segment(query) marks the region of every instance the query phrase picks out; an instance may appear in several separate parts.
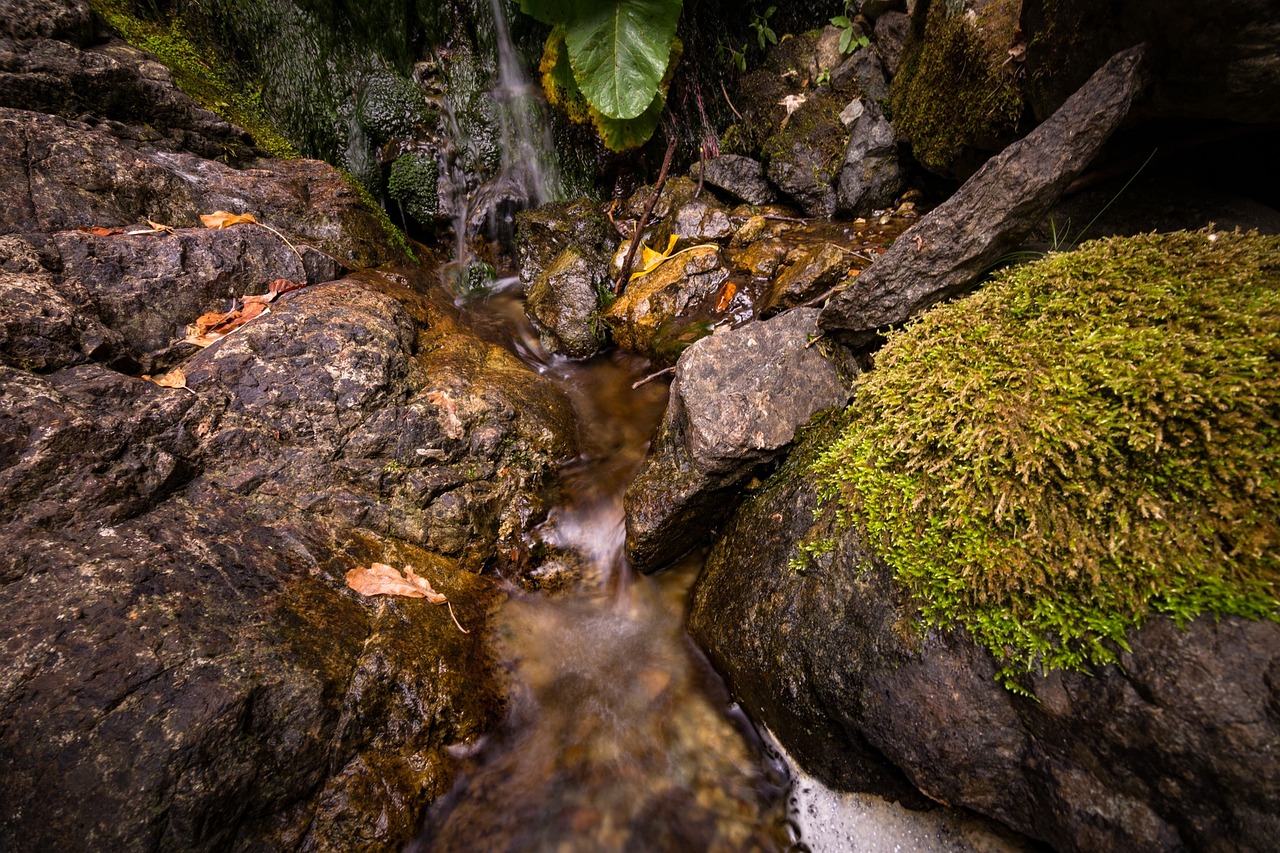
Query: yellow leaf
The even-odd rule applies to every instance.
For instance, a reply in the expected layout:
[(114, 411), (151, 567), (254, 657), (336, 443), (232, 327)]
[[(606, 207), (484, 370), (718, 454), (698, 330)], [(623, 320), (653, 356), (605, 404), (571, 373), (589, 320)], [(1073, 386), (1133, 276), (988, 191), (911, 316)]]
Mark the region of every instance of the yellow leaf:
[(673, 233), (670, 237), (665, 251), (659, 252), (642, 245), (641, 268), (630, 275), (629, 281), (632, 281), (653, 271), (670, 256), (678, 238)]
[(250, 214), (236, 214), (221, 210), (208, 215), (201, 215), (200, 219), (206, 228), (215, 229), (225, 228), (237, 224), (256, 223), (256, 219)]

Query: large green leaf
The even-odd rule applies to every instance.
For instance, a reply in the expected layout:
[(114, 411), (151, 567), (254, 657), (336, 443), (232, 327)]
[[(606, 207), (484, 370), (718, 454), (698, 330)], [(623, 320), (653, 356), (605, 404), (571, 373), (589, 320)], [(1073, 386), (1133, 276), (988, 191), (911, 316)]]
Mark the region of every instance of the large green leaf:
[(656, 92), (652, 102), (636, 117), (628, 119), (618, 119), (604, 115), (594, 108), (590, 108), (590, 116), (598, 134), (607, 148), (615, 152), (621, 152), (641, 146), (650, 139), (658, 126), (665, 106), (665, 95), (661, 92)]
[(575, 78), (585, 97), (599, 112), (611, 118), (628, 119), (639, 117), (652, 104), (670, 60), (670, 52), (683, 0), (578, 0), (573, 17), (566, 24), (566, 42)]

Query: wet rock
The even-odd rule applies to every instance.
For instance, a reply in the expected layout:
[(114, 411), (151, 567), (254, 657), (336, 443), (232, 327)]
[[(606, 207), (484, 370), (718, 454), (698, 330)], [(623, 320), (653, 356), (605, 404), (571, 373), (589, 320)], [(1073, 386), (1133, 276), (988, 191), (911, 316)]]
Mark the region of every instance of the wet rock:
[[(1058, 849), (1201, 849), (1221, 843), (1234, 849), (1269, 849), (1280, 798), (1271, 769), (1280, 734), (1273, 709), (1277, 697), (1273, 674), (1280, 661), (1280, 625), (1270, 621), (1201, 618), (1179, 631), (1168, 618), (1154, 617), (1130, 636), (1131, 647), (1120, 662), (1092, 674), (1056, 672), (1029, 680), (1037, 699), (1015, 696), (996, 683), (991, 657), (961, 632), (911, 632), (916, 613), (892, 580), (891, 570), (872, 555), (854, 531), (840, 531), (817, 507), (803, 456), (824, 445), (820, 437), (808, 449), (802, 446), (766, 489), (749, 498), (725, 530), (693, 590), (689, 627), (753, 718), (766, 724), (796, 759), (829, 784), (852, 791), (901, 785), (886, 758), (932, 799), (981, 812)], [(812, 555), (800, 552), (800, 542), (830, 544)]]
[(890, 93), (885, 68), (878, 54), (874, 50), (859, 49), (841, 63), (831, 74), (831, 82), (833, 86), (840, 87), (853, 86), (865, 98), (878, 103), (887, 103)]
[(1117, 54), (1049, 120), (987, 163), (958, 192), (912, 227), (858, 279), (857, 285), (835, 296), (823, 311), (820, 326), (855, 346), (873, 345), (879, 338), (878, 330), (901, 323), (939, 301), (969, 290), (1000, 256), (1014, 247), (1041, 219), (1129, 113), (1144, 87), (1143, 52), (1141, 46)]
[(586, 259), (609, 258), (620, 241), (618, 234), (601, 213), (595, 204), (584, 198), (575, 201), (547, 205), (531, 210), (522, 211), (516, 215), (519, 273), (522, 282), (528, 289), (566, 249), (573, 248)]
[(343, 269), (334, 258), (310, 247), (300, 247), (301, 258), (276, 235), (263, 228), (240, 226), (225, 229), (181, 229), (172, 234), (139, 236), (98, 236), (78, 231), (62, 232), (52, 236), (61, 264), (61, 281), (75, 283), (89, 298), (105, 324), (122, 335), (131, 355), (145, 367), (147, 355), (163, 350), (184, 338), (184, 327), (206, 311), (225, 308), (233, 297), (266, 292), (268, 282), (284, 278), (304, 284), (335, 280)]
[(827, 357), (819, 348), (809, 346), (817, 309), (798, 309), (768, 321), (753, 323), (700, 340), (679, 359), (667, 411), (643, 468), (626, 492), (627, 555), (636, 568), (649, 573), (665, 566), (702, 541), (727, 514), (743, 484), (763, 465), (776, 458), (817, 411), (842, 405), (848, 400), (850, 365)]
[(860, 14), (871, 20), (876, 21), (882, 16), (892, 10), (899, 10), (905, 7), (903, 0), (863, 0), (857, 10)]
[(0, 19), (0, 36), (22, 40), (47, 39), (58, 39), (83, 46), (93, 38), (93, 16), (88, 3), (83, 0), (6, 0), (4, 14)]
[(672, 214), (670, 228), (671, 234), (677, 237), (679, 245), (717, 241), (727, 241), (735, 231), (727, 210), (712, 199), (704, 198), (695, 199), (682, 206)]
[(1151, 115), (1222, 119), (1245, 123), (1280, 121), (1280, 57), (1273, 48), (1280, 36), (1280, 9), (1265, 0), (1230, 0), (1205, 7), (1182, 0), (1170, 3), (1128, 3), (1117, 6), (1091, 0), (1059, 1), (1023, 0), (1023, 14), (1027, 35), (1026, 67), (1032, 106), (1038, 118), (1052, 114), (1111, 54), (1136, 43), (1146, 43), (1153, 81), (1143, 112)]
[(734, 268), (744, 270), (754, 278), (771, 279), (788, 255), (790, 248), (784, 239), (776, 237), (757, 240), (739, 251), (731, 251), (730, 255)]
[(814, 246), (799, 247), (791, 253), (786, 266), (776, 274), (769, 291), (761, 306), (762, 313), (774, 312), (799, 305), (822, 294), (842, 281), (851, 269), (850, 256), (839, 246), (829, 243)]
[(648, 274), (629, 282), (622, 294), (606, 311), (604, 316), (611, 330), (613, 339), (621, 349), (646, 355), (659, 364), (672, 364), (686, 347), (710, 331), (710, 321), (718, 296), (731, 273), (720, 246), (705, 244), (677, 254)]
[(874, 34), (874, 48), (881, 58), (888, 77), (892, 79), (899, 71), (904, 44), (910, 29), (910, 19), (908, 15), (894, 11), (888, 11), (879, 16), (875, 21)]
[(137, 143), (128, 144), (100, 128), (39, 113), (0, 108), (0, 199), (0, 205), (9, 213), (0, 223), (0, 233), (52, 233), (93, 226), (127, 226), (153, 219), (175, 227), (200, 226), (198, 216), (220, 210), (247, 212), (297, 241), (311, 244), (353, 268), (404, 259), (400, 252), (387, 244), (385, 231), (357, 194), (331, 166), (314, 160), (254, 160), (253, 168), (239, 169), (187, 153), (162, 151)]
[(749, 204), (760, 205), (773, 203), (776, 199), (776, 193), (765, 178), (764, 166), (754, 159), (732, 154), (723, 154), (717, 158), (697, 162), (690, 168), (690, 177), (695, 180), (701, 179), (707, 184)]
[(83, 120), (88, 117), (136, 126), (127, 136), (169, 150), (187, 150), (207, 157), (250, 156), (256, 151), (248, 144), (246, 133), (199, 106), (175, 86), (170, 71), (150, 56), (119, 41), (82, 49), (62, 41), (49, 40), (0, 42), (0, 105)]
[(588, 261), (577, 249), (569, 248), (563, 251), (552, 264), (541, 273), (527, 294), (526, 311), (536, 324), (543, 344), (548, 352), (565, 354), (573, 358), (587, 358), (599, 351), (607, 339), (607, 329), (601, 316), (601, 292), (610, 285), (603, 262)]
[(896, 133), (873, 100), (856, 99), (849, 104), (841, 114), (841, 118), (849, 129), (850, 138), (844, 161), (839, 173), (837, 191), (837, 208), (839, 212), (857, 216), (867, 215), (873, 210), (888, 207), (903, 188), (905, 173), (898, 160)]

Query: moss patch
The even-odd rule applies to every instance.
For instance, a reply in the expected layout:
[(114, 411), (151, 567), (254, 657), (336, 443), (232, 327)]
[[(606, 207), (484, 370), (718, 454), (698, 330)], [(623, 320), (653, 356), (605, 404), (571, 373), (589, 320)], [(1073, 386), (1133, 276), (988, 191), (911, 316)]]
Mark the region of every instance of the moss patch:
[(968, 148), (993, 147), (1013, 133), (1022, 110), (1022, 100), (1011, 74), (1004, 69), (1002, 53), (1012, 41), (1012, 29), (1007, 34), (998, 32), (1000, 26), (1009, 27), (1004, 2), (993, 4), (986, 22), (987, 34), (961, 14), (947, 16), (944, 3), (932, 4), (923, 38), (907, 45), (900, 71), (891, 83), (891, 104), (895, 128), (910, 142), (915, 156), (926, 167), (945, 174)]
[(1277, 619), (1280, 566), (1280, 238), (1199, 232), (1098, 241), (1001, 274), (981, 293), (933, 311), (891, 340), (858, 385), (848, 427), (813, 466), (824, 501), (850, 511), (916, 602), (925, 625), (964, 628), (1001, 662), (1005, 683), (1033, 668), (1078, 668), (1115, 661), (1129, 631), (1153, 611), (1182, 621), (1203, 613)]
[(216, 52), (207, 44), (198, 44), (179, 17), (164, 25), (132, 15), (126, 2), (118, 0), (92, 0), (91, 7), (129, 44), (153, 54), (170, 70), (178, 87), (201, 106), (249, 132), (259, 147), (275, 157), (298, 157), (298, 151), (272, 125), (266, 116), (259, 91), (241, 83), (234, 71), (216, 59)]

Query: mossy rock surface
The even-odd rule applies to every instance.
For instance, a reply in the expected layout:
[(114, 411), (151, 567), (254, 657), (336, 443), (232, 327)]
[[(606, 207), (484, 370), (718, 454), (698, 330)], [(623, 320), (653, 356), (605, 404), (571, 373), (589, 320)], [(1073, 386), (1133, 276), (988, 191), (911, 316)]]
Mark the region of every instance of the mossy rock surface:
[(916, 158), (927, 168), (943, 175), (971, 171), (977, 165), (968, 161), (975, 150), (994, 150), (1011, 140), (1022, 111), (1022, 99), (1006, 62), (1006, 51), (1013, 43), (1018, 18), (1009, 14), (1007, 0), (991, 3), (974, 22), (965, 13), (947, 14), (950, 4), (932, 3), (922, 38), (907, 42), (900, 70), (891, 84), (891, 105), (895, 128), (911, 145)]
[(891, 339), (857, 389), (848, 427), (814, 467), (828, 506), (850, 514), (914, 598), (926, 624), (964, 627), (1001, 662), (1006, 682), (1032, 668), (1079, 668), (1116, 660), (1130, 630), (1155, 611), (1183, 622), (1202, 612), (1276, 619), (1280, 528), (1280, 238), (1241, 234), (1187, 232), (1098, 241), (1003, 274), (976, 296), (935, 310)]

